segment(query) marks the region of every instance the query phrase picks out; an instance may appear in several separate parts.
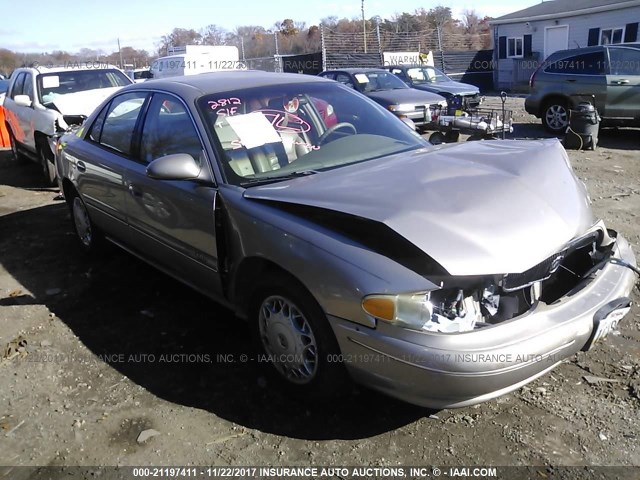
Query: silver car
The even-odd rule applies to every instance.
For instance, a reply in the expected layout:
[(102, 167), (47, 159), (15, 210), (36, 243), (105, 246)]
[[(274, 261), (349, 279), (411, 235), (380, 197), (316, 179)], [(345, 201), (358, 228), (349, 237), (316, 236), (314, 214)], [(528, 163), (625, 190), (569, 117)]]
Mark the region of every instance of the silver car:
[(62, 137), (56, 149), (58, 175), (82, 249), (92, 253), (106, 238), (226, 306), (249, 323), (270, 372), (294, 391), (317, 398), (338, 392), (348, 378), (414, 404), (432, 407), (461, 407), (494, 398), (534, 380), (577, 351), (589, 349), (611, 331), (631, 308), (630, 293), (635, 281), (635, 258), (627, 241), (593, 216), (585, 187), (572, 170), (559, 141), (492, 141), (432, 146), (386, 109), (343, 85), (317, 77), (259, 72), (220, 72), (130, 85), (112, 96), (88, 118), (80, 130)]

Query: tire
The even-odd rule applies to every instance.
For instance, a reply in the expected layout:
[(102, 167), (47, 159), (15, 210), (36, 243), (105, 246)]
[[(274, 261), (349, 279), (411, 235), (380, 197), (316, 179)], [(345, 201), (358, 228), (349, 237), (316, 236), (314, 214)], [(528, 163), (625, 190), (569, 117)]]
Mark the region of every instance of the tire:
[(57, 172), (54, 163), (54, 159), (49, 147), (46, 143), (46, 141), (41, 138), (37, 140), (37, 150), (39, 162), (42, 172), (43, 180), (46, 187), (57, 186)]
[(83, 251), (87, 253), (95, 253), (102, 249), (104, 241), (104, 237), (102, 233), (92, 222), (84, 202), (77, 192), (74, 189), (68, 202), (71, 218), (76, 236)]
[(291, 393), (310, 399), (323, 399), (336, 396), (345, 392), (348, 381), (346, 370), (340, 359), (340, 351), (336, 338), (322, 309), (308, 291), (298, 282), (283, 274), (271, 275), (262, 287), (258, 288), (252, 298), (250, 314), (250, 320), (259, 354), (264, 356), (267, 362), (259, 361), (266, 367), (268, 376), (273, 377)]
[(542, 121), (543, 125), (548, 132), (555, 134), (564, 134), (569, 123), (569, 109), (568, 104), (565, 100), (559, 99), (553, 99), (553, 100), (546, 102), (543, 108)]
[(470, 136), (467, 138), (467, 141), (480, 141), (485, 140), (485, 137), (483, 135), (479, 134), (475, 134)]
[(444, 134), (440, 132), (435, 132), (431, 134), (429, 138), (429, 142), (435, 145), (441, 144), (444, 143), (446, 138)]
[(446, 132), (444, 138), (446, 143), (454, 143), (458, 142), (460, 134), (460, 132), (456, 130), (451, 130)]

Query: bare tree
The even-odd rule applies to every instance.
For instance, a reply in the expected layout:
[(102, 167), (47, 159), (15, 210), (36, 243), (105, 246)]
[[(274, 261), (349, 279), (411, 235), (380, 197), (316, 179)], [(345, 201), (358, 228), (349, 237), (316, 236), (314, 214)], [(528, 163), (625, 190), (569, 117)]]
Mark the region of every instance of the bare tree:
[(201, 44), (202, 40), (202, 35), (193, 29), (174, 28), (174, 30), (169, 34), (162, 37), (159, 52), (158, 50), (159, 55), (166, 55), (168, 47)]
[(20, 63), (19, 59), (17, 54), (7, 49), (0, 48), (0, 72), (6, 75), (10, 74)]
[(226, 44), (228, 37), (228, 32), (223, 28), (215, 24), (211, 24), (206, 27), (201, 31), (202, 43), (204, 45), (222, 45)]

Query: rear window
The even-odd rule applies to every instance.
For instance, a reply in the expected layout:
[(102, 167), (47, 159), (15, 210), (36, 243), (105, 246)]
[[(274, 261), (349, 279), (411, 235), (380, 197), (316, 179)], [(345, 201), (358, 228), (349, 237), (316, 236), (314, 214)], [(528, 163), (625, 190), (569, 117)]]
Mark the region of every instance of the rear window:
[(107, 69), (97, 70), (74, 70), (43, 74), (39, 75), (37, 80), (39, 100), (44, 104), (51, 102), (58, 96), (90, 90), (105, 88), (126, 86), (133, 82), (123, 73), (117, 70)]
[(547, 73), (565, 74), (586, 75), (601, 75), (605, 73), (605, 60), (603, 51), (598, 51), (584, 54), (576, 55), (555, 60), (547, 61), (547, 65), (544, 70)]

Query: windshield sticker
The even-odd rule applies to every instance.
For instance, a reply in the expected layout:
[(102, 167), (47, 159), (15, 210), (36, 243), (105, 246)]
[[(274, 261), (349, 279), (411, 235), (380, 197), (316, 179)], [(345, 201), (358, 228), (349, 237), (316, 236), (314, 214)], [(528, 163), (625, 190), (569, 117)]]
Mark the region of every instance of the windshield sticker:
[(369, 82), (369, 78), (364, 74), (355, 74), (355, 76), (356, 80), (360, 83), (367, 83)]
[(292, 133), (297, 133), (299, 134), (309, 132), (311, 129), (311, 125), (298, 116), (293, 114), (282, 111), (267, 109), (258, 111), (261, 113), (267, 118), (275, 130), (279, 132)]
[(60, 86), (59, 78), (60, 77), (55, 75), (51, 75), (49, 76), (43, 76), (42, 79), (42, 88), (56, 88)]
[(262, 112), (253, 112), (245, 115), (226, 116), (226, 120), (238, 137), (240, 143), (249, 149), (271, 143), (279, 143), (283, 142), (272, 124)]
[(294, 145), (304, 146), (306, 148), (310, 150), (320, 150), (321, 146), (317, 145), (314, 145), (310, 143), (302, 141), (293, 141)]
[(238, 113), (238, 106), (242, 105), (242, 101), (236, 97), (231, 97), (229, 98), (223, 98), (213, 101), (208, 101), (210, 108), (215, 111), (217, 115), (222, 116), (227, 116), (234, 115)]
[(289, 113), (296, 113), (299, 108), (300, 102), (299, 104), (299, 99), (294, 97), (294, 98), (284, 103), (284, 110)]

